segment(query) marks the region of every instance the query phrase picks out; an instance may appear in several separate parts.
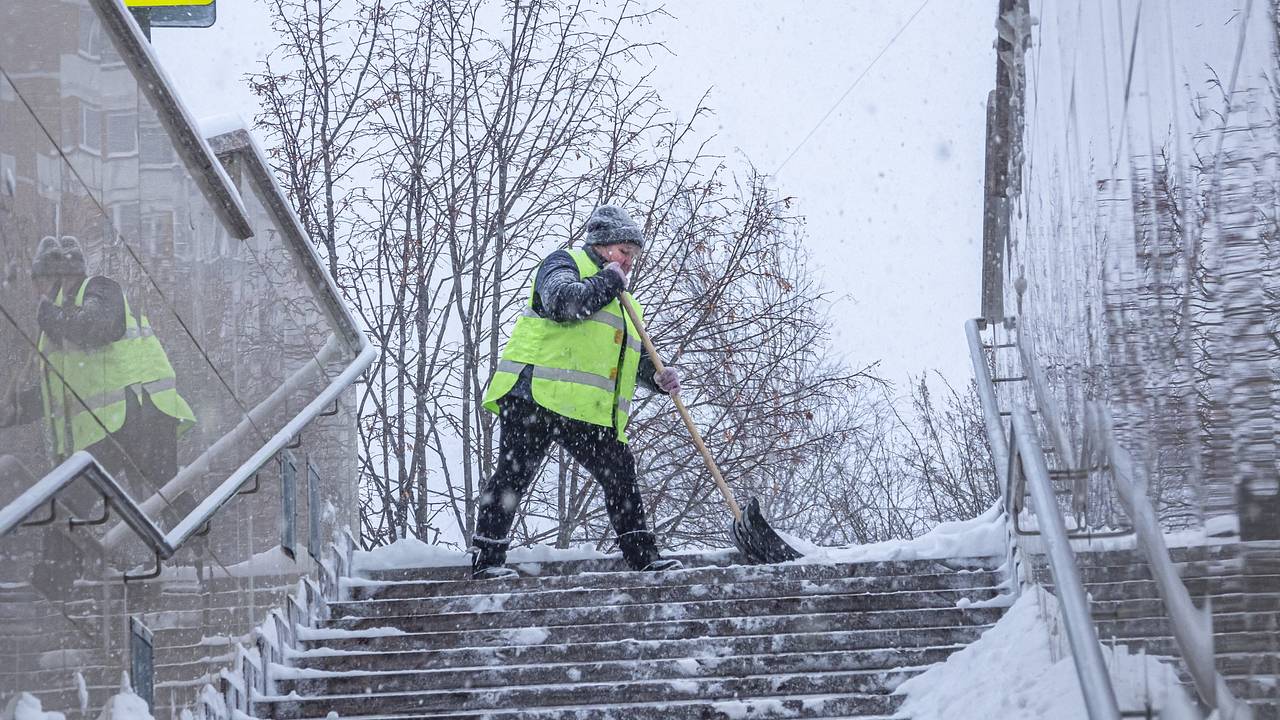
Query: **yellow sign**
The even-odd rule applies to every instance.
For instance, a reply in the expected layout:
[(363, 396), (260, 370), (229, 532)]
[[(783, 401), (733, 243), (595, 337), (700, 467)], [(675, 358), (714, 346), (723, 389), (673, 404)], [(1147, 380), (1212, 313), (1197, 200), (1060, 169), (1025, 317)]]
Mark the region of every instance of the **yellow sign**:
[(174, 7), (205, 6), (213, 4), (214, 0), (124, 0), (124, 4), (128, 7)]

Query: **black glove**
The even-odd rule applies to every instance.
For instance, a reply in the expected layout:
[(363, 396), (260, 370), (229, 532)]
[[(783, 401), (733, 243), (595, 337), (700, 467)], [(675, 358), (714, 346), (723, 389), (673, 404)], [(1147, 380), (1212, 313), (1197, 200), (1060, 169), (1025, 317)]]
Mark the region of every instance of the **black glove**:
[(67, 318), (65, 310), (47, 298), (42, 298), (39, 305), (37, 319), (40, 330), (52, 339), (57, 340), (63, 339), (67, 322)]

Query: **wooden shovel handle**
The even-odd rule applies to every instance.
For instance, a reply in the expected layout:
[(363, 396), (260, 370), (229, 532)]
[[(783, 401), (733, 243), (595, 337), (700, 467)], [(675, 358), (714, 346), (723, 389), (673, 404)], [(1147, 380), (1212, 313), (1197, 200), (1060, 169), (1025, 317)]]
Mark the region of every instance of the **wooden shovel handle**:
[[(742, 512), (708, 448), (702, 438), (690, 414), (678, 394), (673, 392), (670, 396), (674, 402), (677, 409), (694, 442), (725, 500), (736, 519), (741, 518)], [(654, 366), (659, 373), (665, 370), (665, 366), (658, 354), (637, 311), (625, 292), (619, 294), (619, 299), (632, 321)]]

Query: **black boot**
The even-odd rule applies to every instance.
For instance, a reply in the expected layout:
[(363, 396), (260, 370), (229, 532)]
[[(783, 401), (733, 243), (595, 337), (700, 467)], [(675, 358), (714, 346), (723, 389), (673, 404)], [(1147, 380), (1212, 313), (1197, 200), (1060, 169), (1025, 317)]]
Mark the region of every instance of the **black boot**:
[(664, 562), (657, 548), (656, 539), (653, 533), (647, 530), (634, 530), (620, 534), (618, 542), (625, 560), (632, 570), (641, 571), (649, 570), (657, 563)]
[(673, 571), (683, 569), (683, 564), (678, 560), (670, 558), (659, 558), (644, 567), (642, 571), (652, 572)]
[(518, 573), (514, 569), (505, 567), (506, 553), (510, 540), (496, 541), (474, 535), (471, 550), (474, 554), (473, 559), (471, 576), (473, 580), (502, 579), (510, 579), (518, 577)]

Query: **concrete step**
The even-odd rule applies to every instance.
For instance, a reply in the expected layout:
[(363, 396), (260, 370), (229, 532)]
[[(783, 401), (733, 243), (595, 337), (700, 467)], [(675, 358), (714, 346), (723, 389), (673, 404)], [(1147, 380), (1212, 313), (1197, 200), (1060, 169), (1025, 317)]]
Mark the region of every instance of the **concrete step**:
[(382, 626), (355, 630), (325, 628), (305, 630), (302, 634), (307, 648), (331, 645), (333, 640), (356, 639), (368, 640), (368, 646), (383, 649), (437, 649), (447, 647), (483, 647), (635, 640), (659, 640), (714, 636), (833, 632), (876, 629), (927, 627), (945, 627), (992, 624), (1000, 617), (1001, 608), (953, 608), (853, 613), (825, 613), (795, 616), (749, 616), (705, 619), (565, 625), (503, 629), (419, 631), (420, 627), (429, 626), (429, 618), (404, 618), (403, 628)]
[[(337, 617), (323, 623), (321, 627), (354, 630), (389, 626), (412, 632), (617, 623), (634, 623), (681, 619), (706, 619), (760, 615), (804, 615), (896, 610), (953, 609), (962, 601), (977, 602), (990, 600), (999, 593), (996, 588), (929, 592), (865, 593), (808, 597), (773, 597), (727, 600), (702, 600), (601, 605), (593, 607), (561, 607), (550, 604), (540, 609), (490, 609), (503, 604), (493, 598), (478, 597), (471, 610), (433, 613), (416, 608), (414, 601), (368, 602), (363, 607), (346, 605), (330, 611), (335, 616), (345, 610), (357, 610), (356, 616)], [(359, 615), (371, 611), (372, 615)]]
[[(1242, 543), (1202, 544), (1202, 546), (1169, 547), (1169, 555), (1176, 564), (1217, 560), (1233, 560), (1244, 555), (1269, 555), (1273, 552), (1280, 556), (1280, 543), (1273, 541)], [(1117, 565), (1147, 565), (1147, 554), (1136, 550), (1103, 550), (1099, 551), (1075, 551), (1076, 564), (1083, 568), (1106, 568)]]
[(895, 650), (776, 653), (720, 657), (708, 656), (633, 659), (547, 664), (493, 664), (465, 667), (449, 666), (438, 669), (425, 669), (403, 663), (397, 671), (378, 670), (356, 671), (349, 667), (331, 671), (274, 667), (277, 672), (300, 677), (277, 681), (278, 694), (297, 693), (304, 696), (359, 693), (367, 690), (377, 693), (466, 687), (471, 688), (568, 684), (587, 681), (596, 683), (719, 678), (779, 674), (849, 672), (926, 666), (944, 660), (963, 645)]
[(701, 592), (697, 589), (729, 585), (744, 588), (752, 584), (793, 583), (823, 585), (838, 580), (856, 580), (866, 588), (881, 592), (904, 592), (919, 589), (960, 589), (974, 587), (991, 587), (1000, 583), (1000, 575), (990, 570), (963, 571), (955, 573), (945, 570), (919, 575), (851, 575), (818, 566), (800, 566), (789, 570), (722, 571), (720, 575), (701, 570), (679, 570), (674, 573), (598, 573), (579, 577), (521, 578), (509, 580), (441, 580), (437, 582), (353, 579), (344, 580), (348, 600), (393, 600), (397, 598), (446, 598), (491, 594), (521, 594), (535, 592), (583, 592), (600, 591), (632, 594), (645, 588), (660, 588), (664, 591), (681, 592), (679, 588), (691, 588), (689, 592)]
[[(494, 710), (419, 712), (390, 715), (367, 714), (343, 716), (343, 720), (737, 720), (743, 718), (763, 720), (803, 719), (810, 720), (847, 720), (852, 717), (861, 720), (902, 720), (898, 715), (890, 716), (902, 701), (902, 696), (864, 695), (832, 695), (773, 697), (749, 699), (642, 702), (630, 702), (624, 697), (613, 698), (614, 692), (600, 699), (609, 700), (608, 704)], [(307, 720), (323, 720), (325, 716), (315, 716)]]
[[(757, 571), (768, 573), (786, 573), (801, 568), (825, 567), (847, 569), (842, 575), (916, 574), (965, 569), (996, 569), (1004, 562), (1004, 557), (981, 557), (863, 562), (859, 563), (815, 563), (803, 561), (765, 565), (746, 564), (736, 552), (670, 556), (681, 560), (686, 569), (675, 572), (734, 573)], [(619, 556), (600, 559), (508, 564), (527, 578), (579, 577), (598, 574), (632, 573)], [(361, 571), (361, 576), (371, 580), (433, 582), (467, 580), (470, 568), (466, 565)], [(658, 576), (669, 576), (673, 573), (657, 573)]]
[[(1252, 594), (1237, 593), (1210, 596), (1212, 614), (1216, 616), (1243, 613), (1274, 613), (1280, 611), (1280, 594)], [(1139, 598), (1099, 602), (1095, 600), (1090, 606), (1095, 620), (1126, 618), (1156, 617), (1166, 613), (1164, 601), (1157, 599)]]
[[(1194, 601), (1199, 602), (1201, 598), (1243, 593), (1280, 594), (1280, 575), (1256, 575), (1252, 576), (1224, 575), (1226, 576), (1183, 579), (1183, 583)], [(1123, 580), (1115, 582), (1097, 582), (1087, 585), (1088, 594), (1096, 601), (1130, 600), (1135, 599), (1155, 599), (1160, 597), (1157, 584), (1152, 580)], [(1048, 591), (1053, 592), (1053, 583), (1042, 583)]]
[[(1113, 619), (1099, 619), (1096, 624), (1099, 636), (1104, 640), (1113, 637), (1126, 641), (1138, 638), (1164, 638), (1173, 636), (1167, 616), (1138, 618)], [(1226, 613), (1214, 615), (1215, 648), (1220, 634), (1249, 633), (1258, 633), (1274, 638), (1277, 631), (1277, 618), (1275, 613)]]
[(273, 717), (283, 720), (302, 717), (317, 717), (335, 711), (342, 717), (364, 714), (399, 714), (467, 710), (507, 710), (623, 702), (636, 703), (681, 702), (805, 695), (847, 694), (867, 699), (858, 712), (892, 713), (899, 700), (889, 695), (901, 682), (917, 672), (912, 669), (755, 676), (751, 677), (632, 682), (623, 684), (590, 682), (567, 685), (510, 686), (499, 689), (456, 689), (390, 693), (362, 693), (316, 697), (264, 697), (261, 706)]
[(335, 617), (405, 614), (401, 608), (409, 608), (418, 613), (470, 612), (500, 609), (523, 610), (547, 607), (595, 607), (641, 603), (674, 602), (873, 593), (966, 591), (970, 589), (986, 590), (1001, 585), (1003, 577), (996, 572), (976, 571), (915, 576), (839, 577), (819, 580), (791, 579), (715, 583), (638, 585), (620, 587), (551, 589), (534, 591), (508, 588), (497, 582), (474, 583), (467, 593), (442, 596), (414, 595), (415, 590), (425, 590), (421, 584), (411, 583), (352, 585), (348, 590), (353, 599), (330, 604), (330, 614)]
[(1216, 665), (1220, 673), (1230, 676), (1280, 676), (1280, 637), (1276, 637), (1273, 649), (1256, 653), (1227, 653), (1219, 652), (1216, 657)]
[(1277, 685), (1277, 680), (1275, 675), (1264, 677), (1225, 677), (1226, 681), (1233, 694), (1239, 698), (1251, 701), (1258, 700), (1269, 700), (1273, 702), (1280, 702), (1280, 689)]
[(599, 590), (628, 593), (639, 588), (675, 588), (689, 586), (743, 585), (757, 583), (797, 582), (824, 583), (834, 580), (861, 579), (869, 587), (881, 590), (950, 589), (999, 585), (998, 574), (989, 567), (958, 572), (935, 566), (915, 574), (903, 571), (889, 572), (894, 567), (880, 567), (881, 572), (859, 572), (859, 565), (775, 565), (718, 569), (698, 569), (659, 573), (620, 572), (587, 574), (578, 576), (522, 577), (517, 579), (480, 581), (462, 580), (436, 581), (404, 580), (348, 579), (343, 582), (351, 600), (406, 598), (435, 598), (487, 594)]
[[(619, 553), (608, 557), (572, 560), (531, 561), (525, 562), (510, 560), (507, 565), (527, 576), (571, 575), (602, 572), (631, 572)], [(425, 580), (459, 580), (468, 576), (470, 569), (469, 556), (453, 564), (365, 571), (366, 577), (394, 580), (412, 579)], [(734, 548), (718, 551), (687, 553), (665, 553), (664, 557), (677, 559), (687, 568), (711, 568), (750, 565)]]
[(631, 660), (648, 661), (683, 658), (836, 652), (878, 654), (882, 658), (900, 650), (936, 647), (963, 646), (976, 640), (988, 626), (973, 626), (847, 631), (843, 632), (739, 635), (668, 640), (631, 640), (567, 644), (541, 644), (501, 647), (447, 647), (435, 649), (398, 648), (374, 641), (396, 639), (330, 640), (325, 646), (305, 651), (292, 659), (296, 667), (337, 671), (373, 671), (409, 668), (425, 669), (482, 666), (576, 663)]
[[(1275, 651), (1280, 643), (1280, 638), (1273, 634), (1254, 632), (1217, 632), (1214, 636), (1215, 651), (1218, 655), (1229, 654), (1251, 654)], [(1170, 634), (1159, 636), (1139, 636), (1124, 638), (1117, 638), (1116, 642), (1126, 644), (1135, 650), (1144, 648), (1149, 654), (1172, 657), (1180, 657), (1180, 650)], [(1101, 635), (1103, 643), (1109, 642), (1110, 638)]]
[[(1234, 577), (1252, 577), (1280, 575), (1280, 568), (1257, 567), (1246, 572), (1240, 559), (1225, 559), (1218, 560), (1178, 564), (1179, 576), (1185, 580), (1192, 579)], [(1147, 564), (1136, 565), (1101, 567), (1085, 567), (1080, 569), (1082, 581), (1087, 585), (1116, 582), (1154, 579)], [(1046, 583), (1051, 579), (1046, 571), (1041, 573)]]

